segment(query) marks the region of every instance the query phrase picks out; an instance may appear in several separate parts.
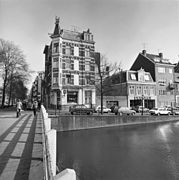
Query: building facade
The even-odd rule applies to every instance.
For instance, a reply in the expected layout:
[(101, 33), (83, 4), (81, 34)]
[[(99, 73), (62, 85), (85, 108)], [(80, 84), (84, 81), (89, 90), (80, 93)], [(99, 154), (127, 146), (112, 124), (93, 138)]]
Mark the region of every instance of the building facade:
[(169, 60), (164, 58), (162, 53), (157, 54), (159, 55), (150, 54), (146, 53), (146, 50), (143, 50), (142, 53), (140, 53), (134, 62), (131, 68), (131, 70), (135, 70), (136, 71), (142, 68), (147, 72), (151, 72), (150, 73), (153, 79), (156, 83), (156, 94), (157, 98), (156, 105), (157, 107), (168, 106), (175, 106), (176, 102), (175, 101), (174, 79), (174, 66)]
[[(104, 105), (110, 108), (111, 106), (115, 105), (119, 106), (130, 107), (143, 106), (147, 108), (151, 108), (155, 107), (157, 99), (156, 92), (156, 83), (154, 82), (152, 77), (149, 72), (146, 72), (142, 69), (141, 69), (137, 71), (128, 70), (126, 71), (122, 71), (118, 74), (115, 77), (119, 83), (111, 85), (109, 91), (106, 91), (105, 96), (104, 94), (103, 101)], [(100, 96), (97, 96), (97, 104), (100, 104)]]
[(44, 90), (43, 86), (44, 82), (44, 72), (42, 71), (43, 72), (38, 72), (38, 74), (35, 79), (32, 85), (31, 91), (30, 94), (31, 101), (35, 101), (35, 100), (40, 102), (44, 102)]
[[(94, 84), (92, 83), (95, 78), (95, 60), (94, 56), (95, 50), (95, 43), (93, 39), (93, 36), (89, 29), (87, 31), (79, 32), (66, 30), (61, 28), (59, 22), (59, 18), (56, 18), (55, 26), (54, 31), (51, 35), (51, 44), (49, 50), (48, 50), (50, 54), (48, 58), (47, 62), (51, 62), (51, 71), (50, 104), (58, 106), (63, 110), (68, 109), (70, 105), (75, 104), (84, 104), (90, 107), (95, 106), (95, 97), (96, 97)], [(47, 47), (44, 51), (47, 58)], [(47, 77), (47, 72), (45, 72), (45, 80)], [(44, 69), (47, 70), (47, 68)]]

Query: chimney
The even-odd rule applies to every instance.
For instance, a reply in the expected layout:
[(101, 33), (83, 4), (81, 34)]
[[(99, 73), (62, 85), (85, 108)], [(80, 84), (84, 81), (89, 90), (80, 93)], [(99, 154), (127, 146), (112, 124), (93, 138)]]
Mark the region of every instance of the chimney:
[(143, 50), (142, 53), (145, 57), (146, 55), (146, 50)]
[(163, 53), (159, 53), (159, 56), (162, 60), (163, 58)]

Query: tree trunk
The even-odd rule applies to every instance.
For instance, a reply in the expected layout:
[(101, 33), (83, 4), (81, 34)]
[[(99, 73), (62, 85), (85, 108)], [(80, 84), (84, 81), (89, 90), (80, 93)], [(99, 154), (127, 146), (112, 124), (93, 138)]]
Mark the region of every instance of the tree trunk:
[(6, 89), (7, 77), (7, 68), (5, 71), (5, 76), (3, 85), (3, 89), (2, 100), (2, 108), (4, 108), (5, 98)]
[(102, 75), (100, 78), (101, 83), (100, 81), (101, 85), (101, 114), (103, 114), (103, 86)]
[(12, 93), (12, 79), (10, 83), (9, 94), (8, 105), (10, 106), (11, 99)]

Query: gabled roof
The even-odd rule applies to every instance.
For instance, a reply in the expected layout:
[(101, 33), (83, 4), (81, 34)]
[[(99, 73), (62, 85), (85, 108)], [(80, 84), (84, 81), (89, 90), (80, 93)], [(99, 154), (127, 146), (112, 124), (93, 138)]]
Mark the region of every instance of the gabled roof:
[(175, 65), (174, 70), (175, 73), (179, 73), (179, 61), (177, 64), (173, 64)]
[(145, 56), (143, 53), (139, 53), (150, 60), (154, 63), (157, 64), (155, 63), (166, 64), (171, 64), (172, 66), (172, 63), (168, 60), (170, 59), (166, 59), (160, 56), (162, 55), (158, 54), (160, 55), (150, 54), (146, 53)]

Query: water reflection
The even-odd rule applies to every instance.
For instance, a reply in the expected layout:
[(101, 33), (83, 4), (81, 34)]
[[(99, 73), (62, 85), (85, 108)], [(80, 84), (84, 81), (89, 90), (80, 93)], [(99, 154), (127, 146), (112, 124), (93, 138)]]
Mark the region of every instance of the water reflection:
[(107, 180), (132, 180), (156, 180), (170, 180), (179, 179), (179, 143), (178, 139), (179, 135), (179, 123), (166, 123), (168, 124), (153, 125), (139, 126), (123, 128), (118, 127), (102, 129), (58, 133), (58, 150), (57, 159), (60, 170), (67, 168), (74, 168), (80, 180), (100, 180), (98, 179)]

